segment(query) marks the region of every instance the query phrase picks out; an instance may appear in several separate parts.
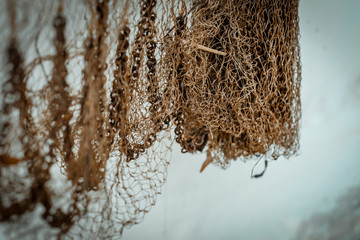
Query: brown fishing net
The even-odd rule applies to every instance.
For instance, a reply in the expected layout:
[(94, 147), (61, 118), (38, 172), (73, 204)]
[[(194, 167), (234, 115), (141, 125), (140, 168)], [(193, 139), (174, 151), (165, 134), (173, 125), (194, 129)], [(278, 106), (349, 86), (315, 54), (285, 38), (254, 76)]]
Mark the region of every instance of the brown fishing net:
[(1, 15), (0, 72), (1, 81), (0, 154), (0, 219), (10, 238), (45, 238), (55, 236), (59, 238), (120, 238), (124, 228), (140, 222), (154, 204), (166, 177), (172, 138), (181, 146), (183, 153), (207, 150), (207, 158), (201, 170), (211, 163), (225, 167), (233, 160), (264, 156), (268, 159), (294, 155), (299, 148), (300, 92), (300, 74), (298, 12), (298, 1), (261, 0), (257, 1), (162, 1), (150, 0), (128, 1), (116, 0), (40, 1), (10, 0), (0, 2)]
[(224, 167), (233, 159), (240, 157), (245, 159), (254, 155), (261, 155), (272, 152), (275, 159), (278, 155), (290, 156), (298, 150), (298, 134), (300, 111), (300, 69), (298, 31), (298, 1), (227, 1), (196, 1), (187, 16), (183, 13), (174, 18), (175, 34), (165, 45), (168, 58), (172, 60), (165, 66), (170, 74), (169, 80), (176, 114), (175, 120), (177, 141), (182, 146), (183, 152), (192, 152), (203, 149), (207, 143), (208, 149), (207, 163), (212, 161)]

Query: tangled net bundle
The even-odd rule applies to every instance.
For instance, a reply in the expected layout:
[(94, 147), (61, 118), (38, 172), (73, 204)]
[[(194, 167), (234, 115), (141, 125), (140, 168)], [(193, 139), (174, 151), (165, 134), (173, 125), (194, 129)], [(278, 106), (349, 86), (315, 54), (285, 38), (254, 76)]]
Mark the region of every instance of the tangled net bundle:
[[(298, 1), (277, 1), (273, 0), (243, 1), (228, 0), (164, 1), (149, 0), (129, 1), (114, 0), (42, 1), (2, 1), (0, 8), (7, 12), (0, 17), (2, 29), (0, 46), (1, 56), (0, 178), (0, 221), (6, 225), (9, 237), (26, 237), (31, 230), (32, 237), (87, 238), (94, 236), (105, 239), (121, 237), (124, 228), (139, 223), (154, 204), (166, 177), (172, 141), (165, 141), (169, 137), (179, 144), (183, 153), (207, 150), (207, 158), (201, 170), (211, 163), (226, 168), (232, 160), (264, 156), (275, 160), (280, 156), (291, 157), (299, 148), (299, 121), (301, 116), (300, 93), (301, 70), (299, 53)], [(38, 216), (39, 221), (33, 221), (34, 216)]]
[[(183, 152), (193, 152), (202, 149), (207, 143), (208, 149), (208, 162), (213, 161), (224, 168), (230, 161), (240, 157), (246, 158), (256, 155), (263, 155), (271, 151), (276, 159), (278, 155), (290, 156), (298, 150), (298, 133), (300, 114), (300, 70), (298, 32), (297, 1), (241, 1), (240, 5), (237, 1), (199, 1), (194, 6), (190, 16), (179, 15), (174, 23), (177, 29), (175, 36), (169, 41), (167, 50), (168, 58), (173, 60), (166, 67), (170, 73), (169, 84), (172, 88), (175, 110), (177, 114), (176, 131), (177, 141), (182, 146)], [(199, 51), (198, 45), (208, 47), (216, 51)]]

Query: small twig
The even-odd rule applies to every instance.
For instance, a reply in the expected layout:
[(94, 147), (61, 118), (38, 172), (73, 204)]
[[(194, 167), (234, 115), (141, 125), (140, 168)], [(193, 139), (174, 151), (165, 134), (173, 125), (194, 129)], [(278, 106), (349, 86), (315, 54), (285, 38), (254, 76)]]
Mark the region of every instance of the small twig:
[[(199, 44), (195, 42), (193, 42), (190, 44), (197, 48), (205, 51), (220, 55), (225, 56), (227, 55), (227, 53), (213, 49)], [(187, 43), (189, 42), (185, 40), (182, 40), (182, 42), (186, 44)]]
[(206, 51), (216, 54), (224, 56), (228, 55), (227, 54), (227, 53), (213, 49), (206, 47), (195, 42), (193, 43), (192, 43), (196, 48)]

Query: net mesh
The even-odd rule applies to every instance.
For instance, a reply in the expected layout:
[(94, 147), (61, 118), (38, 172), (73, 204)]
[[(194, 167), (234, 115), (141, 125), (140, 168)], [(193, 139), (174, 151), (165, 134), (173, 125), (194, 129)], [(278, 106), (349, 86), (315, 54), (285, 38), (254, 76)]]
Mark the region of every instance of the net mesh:
[(213, 0), (179, 1), (131, 0), (41, 1), (10, 0), (0, 2), (0, 24), (2, 28), (0, 48), (1, 106), (0, 129), (0, 220), (7, 228), (9, 238), (29, 237), (87, 238), (94, 236), (105, 239), (121, 237), (124, 228), (140, 222), (154, 204), (166, 178), (172, 144), (180, 144), (183, 153), (207, 150), (207, 158), (201, 170), (211, 163), (226, 168), (232, 160), (240, 159), (244, 160), (264, 155), (276, 160), (280, 156), (291, 157), (299, 148), (299, 121), (301, 116), (300, 93), (301, 68), (299, 46), (298, 1), (261, 0), (257, 1)]
[(236, 1), (197, 1), (188, 17), (184, 14), (174, 17), (175, 35), (165, 44), (169, 62), (165, 67), (169, 73), (169, 84), (174, 102), (174, 108), (177, 113), (175, 122), (177, 141), (182, 146), (183, 152), (201, 151), (207, 143), (209, 153), (207, 161), (213, 161), (224, 167), (232, 160), (241, 157), (245, 158), (272, 152), (275, 158), (280, 155), (291, 156), (299, 149), (298, 131), (301, 112), (300, 106), (300, 64), (299, 55), (297, 1), (241, 1), (241, 5)]

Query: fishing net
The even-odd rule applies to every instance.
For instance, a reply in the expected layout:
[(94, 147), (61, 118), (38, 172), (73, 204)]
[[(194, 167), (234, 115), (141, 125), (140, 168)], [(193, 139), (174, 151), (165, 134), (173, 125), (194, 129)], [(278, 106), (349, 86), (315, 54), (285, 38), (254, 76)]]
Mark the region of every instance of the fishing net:
[(261, 0), (257, 1), (170, 1), (142, 0), (137, 1), (107, 0), (68, 1), (10, 0), (0, 2), (1, 15), (0, 72), (1, 81), (0, 154), (0, 220), (6, 228), (9, 238), (40, 238), (56, 236), (60, 238), (120, 238), (124, 228), (139, 223), (154, 204), (166, 178), (172, 143), (179, 143), (183, 153), (207, 150), (207, 158), (201, 170), (211, 163), (226, 168), (232, 160), (264, 156), (275, 159), (281, 156), (290, 157), (299, 149), (300, 91), (300, 73), (298, 13), (298, 1)]
[(181, 146), (184, 152), (194, 152), (203, 149), (206, 143), (208, 147), (207, 162), (213, 162), (225, 168), (230, 161), (239, 157), (246, 158), (271, 152), (274, 158), (282, 155), (288, 157), (294, 154), (299, 148), (298, 131), (301, 112), (300, 105), (300, 64), (299, 55), (297, 1), (218, 1), (196, 1), (188, 15), (180, 14), (174, 19), (175, 33), (165, 46), (169, 61), (165, 67), (169, 73), (169, 84), (172, 90), (176, 114), (175, 126), (176, 140)]

